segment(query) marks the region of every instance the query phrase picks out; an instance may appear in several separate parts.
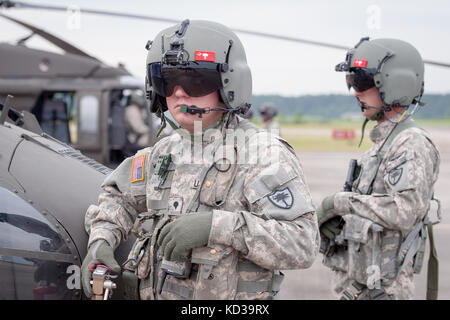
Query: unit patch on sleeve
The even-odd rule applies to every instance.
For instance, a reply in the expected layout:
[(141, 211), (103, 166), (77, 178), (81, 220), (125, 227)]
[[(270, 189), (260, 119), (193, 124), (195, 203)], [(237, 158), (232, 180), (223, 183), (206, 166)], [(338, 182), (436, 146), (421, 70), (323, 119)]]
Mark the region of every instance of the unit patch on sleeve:
[(397, 168), (395, 169), (390, 171), (388, 178), (389, 182), (392, 186), (396, 185), (399, 181), (401, 177), (403, 172), (403, 168)]
[(285, 189), (275, 191), (269, 195), (268, 194), (268, 199), (276, 206), (283, 209), (289, 209), (292, 207), (294, 199), (292, 193), (289, 188), (283, 188)]
[(132, 162), (131, 183), (137, 182), (138, 181), (143, 181), (145, 176), (144, 177), (145, 157), (147, 155), (143, 154), (142, 155), (134, 156)]

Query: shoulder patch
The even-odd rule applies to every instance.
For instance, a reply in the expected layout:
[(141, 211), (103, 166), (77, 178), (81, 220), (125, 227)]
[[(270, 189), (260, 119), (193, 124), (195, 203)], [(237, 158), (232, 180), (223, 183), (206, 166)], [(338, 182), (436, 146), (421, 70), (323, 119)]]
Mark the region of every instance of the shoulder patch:
[(397, 168), (391, 171), (390, 172), (388, 178), (389, 183), (393, 186), (397, 184), (399, 181), (401, 177), (403, 172), (403, 168)]
[(269, 200), (276, 206), (283, 209), (289, 209), (293, 206), (294, 198), (291, 190), (287, 187), (281, 190), (277, 190), (272, 193), (268, 195)]
[(145, 166), (145, 160), (146, 154), (140, 154), (142, 155), (134, 156), (132, 162), (131, 183), (137, 182), (139, 181), (143, 181), (145, 176), (144, 170)]

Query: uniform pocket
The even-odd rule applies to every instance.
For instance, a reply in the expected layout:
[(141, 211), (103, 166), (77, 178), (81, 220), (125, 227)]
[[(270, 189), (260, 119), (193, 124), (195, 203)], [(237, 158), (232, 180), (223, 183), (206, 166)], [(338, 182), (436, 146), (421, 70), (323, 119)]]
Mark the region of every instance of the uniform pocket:
[(197, 282), (195, 286), (194, 299), (231, 299), (235, 292), (237, 281), (237, 274), (236, 270), (237, 258), (237, 252), (230, 247), (216, 246), (214, 248), (208, 247), (196, 248), (192, 250), (191, 262), (198, 265), (198, 271)]
[[(232, 184), (233, 184), (238, 168), (233, 157), (225, 157), (221, 159), (216, 159), (211, 170), (210, 169), (204, 180), (200, 194), (200, 203), (201, 203), (207, 206), (218, 208), (223, 204), (227, 197)], [(227, 154), (234, 153), (234, 149), (229, 147), (228, 148)]]
[(134, 244), (129, 254), (128, 258), (130, 269), (136, 269), (136, 274), (139, 279), (145, 279), (148, 275), (150, 268), (149, 248), (148, 246), (149, 238), (145, 238), (141, 239), (138, 239)]
[(366, 244), (368, 240), (369, 230), (373, 223), (373, 222), (369, 220), (356, 215), (344, 215), (343, 218), (345, 221), (345, 225), (343, 231), (343, 238), (348, 241), (351, 241), (359, 243)]
[(372, 152), (366, 160), (362, 163), (359, 175), (354, 184), (354, 187), (358, 193), (363, 194), (371, 194), (372, 182), (376, 180), (374, 179), (378, 173), (379, 167), (382, 160), (376, 153)]
[(335, 249), (336, 250), (332, 255), (328, 256), (324, 256), (323, 260), (323, 264), (327, 267), (330, 268), (335, 271), (339, 271), (347, 273), (348, 269), (348, 257), (347, 248), (343, 246), (336, 246)]

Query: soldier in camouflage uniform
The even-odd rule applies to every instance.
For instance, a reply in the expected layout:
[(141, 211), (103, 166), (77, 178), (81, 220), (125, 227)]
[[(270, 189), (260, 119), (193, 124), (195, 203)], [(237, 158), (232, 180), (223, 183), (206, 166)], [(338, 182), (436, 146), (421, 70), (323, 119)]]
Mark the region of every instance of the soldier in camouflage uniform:
[(355, 171), (350, 172), (349, 191), (337, 193), (324, 199), (317, 211), (322, 239), (320, 252), (324, 254), (323, 263), (334, 271), (334, 291), (343, 299), (411, 299), (413, 294), (413, 273), (420, 272), (425, 247), (426, 227), (429, 223), (428, 214), (433, 193), (433, 187), (438, 177), (440, 159), (439, 152), (427, 133), (415, 123), (408, 112), (408, 105), (419, 104), (423, 91), (423, 81), (424, 67), (422, 59), (416, 49), (406, 42), (393, 39), (374, 39), (363, 38), (347, 55), (346, 61), (336, 66), (336, 71), (346, 71), (347, 86), (354, 89), (354, 94), (366, 119), (362, 129), (370, 119), (378, 122), (369, 135), (374, 144), (357, 162)]
[[(145, 112), (146, 104), (145, 97), (139, 94), (141, 91), (136, 92), (131, 92), (128, 98), (128, 103), (125, 109), (125, 121), (127, 125), (128, 131), (127, 137), (129, 142), (137, 145), (139, 149), (148, 146), (150, 141), (149, 136), (150, 130), (148, 125), (145, 120), (143, 112)], [(133, 150), (136, 151), (137, 149)]]
[[(155, 146), (141, 150), (133, 157), (126, 159), (102, 184), (104, 191), (99, 198), (99, 204), (90, 206), (87, 212), (85, 222), (89, 236), (88, 253), (82, 265), (82, 280), (86, 296), (92, 295), (88, 280), (91, 276), (89, 265), (103, 263), (116, 273), (121, 271), (114, 258), (113, 251), (132, 232), (138, 237), (124, 267), (123, 278), (139, 280), (139, 299), (273, 299), (279, 291), (283, 274), (278, 270), (308, 268), (313, 262), (319, 250), (319, 236), (317, 220), (301, 165), (293, 149), (284, 140), (258, 128), (236, 114), (248, 110), (251, 94), (251, 76), (241, 42), (233, 32), (224, 26), (211, 22), (185, 20), (180, 24), (161, 31), (148, 47), (146, 87), (151, 110), (176, 129), (176, 133), (159, 141)], [(163, 115), (167, 109), (181, 128)]]

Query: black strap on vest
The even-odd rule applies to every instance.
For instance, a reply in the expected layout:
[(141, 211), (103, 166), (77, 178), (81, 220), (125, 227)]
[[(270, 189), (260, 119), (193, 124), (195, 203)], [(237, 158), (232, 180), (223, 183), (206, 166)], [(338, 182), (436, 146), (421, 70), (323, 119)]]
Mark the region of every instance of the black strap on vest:
[[(438, 260), (436, 248), (434, 242), (432, 224), (430, 221), (427, 226), (430, 244), (430, 253), (428, 262), (427, 279), (427, 292), (426, 294), (427, 300), (436, 300), (438, 293)], [(403, 121), (396, 123), (380, 147), (377, 152), (378, 163), (377, 168), (369, 186), (367, 194), (371, 194), (373, 190), (373, 186), (379, 169), (390, 146), (395, 138), (403, 131), (410, 128), (417, 128), (422, 129), (410, 118), (408, 118)]]

